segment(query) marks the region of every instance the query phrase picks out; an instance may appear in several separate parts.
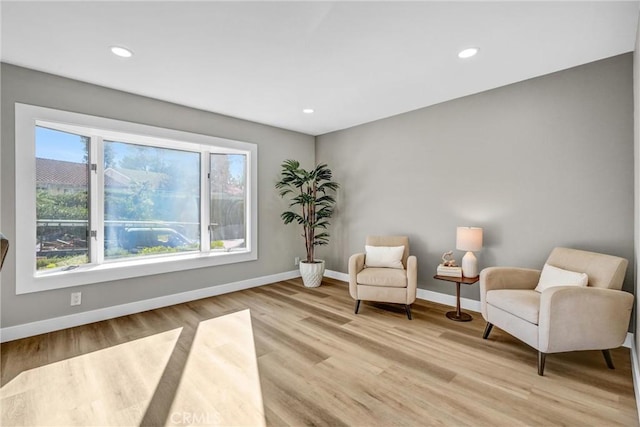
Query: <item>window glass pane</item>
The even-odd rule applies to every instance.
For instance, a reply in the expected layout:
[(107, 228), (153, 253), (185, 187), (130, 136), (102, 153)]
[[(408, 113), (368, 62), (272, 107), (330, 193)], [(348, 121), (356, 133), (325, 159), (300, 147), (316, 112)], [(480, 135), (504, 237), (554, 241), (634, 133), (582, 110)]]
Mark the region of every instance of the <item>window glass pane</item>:
[(89, 137), (36, 126), (35, 132), (36, 158), (36, 233), (37, 239), (35, 243), (36, 253), (36, 270), (60, 268), (70, 269), (89, 262), (87, 239), (89, 228), (89, 174), (88, 159)]
[(104, 172), (105, 260), (192, 251), (200, 251), (200, 154), (191, 152), (111, 141), (104, 141)]
[(211, 209), (210, 227), (211, 251), (231, 251), (246, 248), (246, 171), (247, 163), (245, 154), (211, 154), (210, 186), (211, 192), (210, 197)]

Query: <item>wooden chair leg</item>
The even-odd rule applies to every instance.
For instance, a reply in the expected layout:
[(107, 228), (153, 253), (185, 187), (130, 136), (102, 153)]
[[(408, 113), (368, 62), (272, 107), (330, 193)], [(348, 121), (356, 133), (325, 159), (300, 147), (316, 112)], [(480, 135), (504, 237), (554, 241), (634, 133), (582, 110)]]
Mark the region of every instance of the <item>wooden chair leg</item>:
[(361, 301), (362, 300), (356, 300), (355, 310), (355, 314), (358, 314), (359, 309)]
[(409, 320), (412, 320), (412, 315), (410, 305), (406, 304), (405, 304), (405, 309), (407, 316)]
[(610, 352), (610, 350), (606, 349), (607, 350), (602, 350), (602, 353), (604, 357), (608, 368), (611, 369), (615, 369), (615, 367), (612, 360)]
[(545, 365), (546, 354), (542, 352), (538, 351), (538, 375), (543, 376), (544, 369)]
[(493, 326), (491, 323), (487, 322), (483, 335), (483, 339), (487, 339), (493, 327)]

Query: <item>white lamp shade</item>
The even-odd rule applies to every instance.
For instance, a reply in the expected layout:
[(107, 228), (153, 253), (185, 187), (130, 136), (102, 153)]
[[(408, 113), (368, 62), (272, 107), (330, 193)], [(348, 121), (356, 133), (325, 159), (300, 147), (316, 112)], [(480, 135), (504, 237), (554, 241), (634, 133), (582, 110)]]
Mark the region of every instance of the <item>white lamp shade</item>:
[(483, 232), (482, 228), (476, 227), (457, 227), (456, 243), (456, 247), (458, 250), (469, 251), (477, 251), (482, 248), (483, 240)]

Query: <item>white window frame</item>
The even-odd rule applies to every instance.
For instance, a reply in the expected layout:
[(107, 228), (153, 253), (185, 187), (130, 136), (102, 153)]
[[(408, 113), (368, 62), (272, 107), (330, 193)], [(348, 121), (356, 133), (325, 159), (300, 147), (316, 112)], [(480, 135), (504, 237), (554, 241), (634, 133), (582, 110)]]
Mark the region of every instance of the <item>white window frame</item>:
[[(15, 178), (16, 240), (15, 244), (16, 262), (16, 293), (21, 294), (124, 279), (241, 262), (258, 260), (257, 243), (257, 165), (258, 161), (256, 144), (88, 115), (23, 104), (15, 103), (15, 156), (16, 174)], [(246, 249), (235, 252), (210, 252), (209, 239), (201, 239), (200, 252), (153, 256), (84, 265), (72, 270), (47, 272), (36, 271), (36, 201), (35, 134), (36, 125), (84, 135), (87, 130), (109, 140), (166, 148), (187, 150), (201, 153), (201, 171), (200, 210), (201, 236), (207, 236), (209, 221), (209, 184), (207, 177), (210, 153), (239, 153), (247, 156)], [(97, 164), (97, 176), (91, 180), (92, 190), (103, 185), (103, 171), (102, 150), (95, 151), (98, 144), (91, 142), (91, 163)], [(91, 197), (91, 218), (94, 227), (101, 236), (104, 232), (103, 223), (103, 199)], [(102, 245), (94, 245), (91, 261), (102, 258)]]

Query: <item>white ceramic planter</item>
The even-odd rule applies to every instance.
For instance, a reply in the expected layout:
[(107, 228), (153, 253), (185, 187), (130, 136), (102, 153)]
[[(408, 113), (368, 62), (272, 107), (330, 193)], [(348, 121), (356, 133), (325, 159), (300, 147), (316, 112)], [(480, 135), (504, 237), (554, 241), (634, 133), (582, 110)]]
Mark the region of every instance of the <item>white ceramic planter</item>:
[(325, 268), (325, 264), (324, 260), (316, 260), (316, 263), (309, 263), (302, 261), (299, 263), (299, 267), (304, 286), (312, 288), (320, 286), (324, 272)]

